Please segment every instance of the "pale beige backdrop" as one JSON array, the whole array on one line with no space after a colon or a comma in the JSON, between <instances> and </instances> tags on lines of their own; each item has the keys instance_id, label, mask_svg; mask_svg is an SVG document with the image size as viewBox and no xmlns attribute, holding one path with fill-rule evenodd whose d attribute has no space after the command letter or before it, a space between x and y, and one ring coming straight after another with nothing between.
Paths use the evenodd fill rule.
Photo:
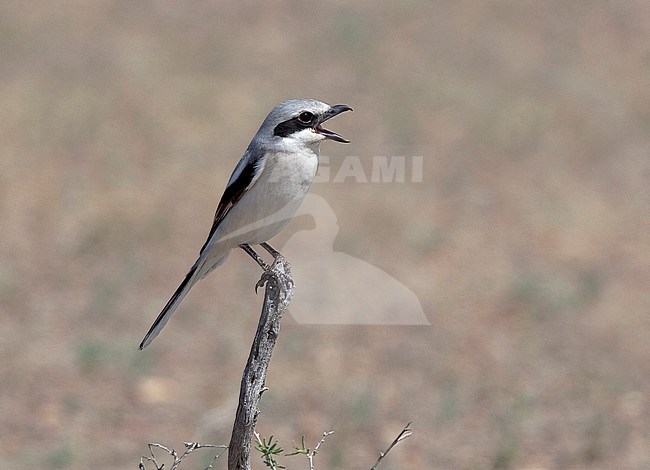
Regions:
<instances>
[{"instance_id":1,"label":"pale beige backdrop","mask_svg":"<svg viewBox=\"0 0 650 470\"><path fill-rule=\"evenodd\" d=\"M135 468L149 441L180 447L185 440L227 444L242 370L259 313L261 298L252 292L260 270L244 253L234 253L224 266L194 288L161 336L143 353L136 346L193 261L210 228L214 210L231 171L266 113L283 98L308 97L354 106L355 111L338 117L330 126L353 141L349 146L328 142L321 147L333 176L348 157L357 157L369 179L375 157L423 157L422 182L318 182L311 190L331 208L335 240L327 248L350 269L336 269L309 242L309 233L322 225L309 214L293 222L275 243L280 247L292 236L301 243L290 259L309 288L324 273L338 273L342 294L381 319L392 298L419 303L429 325L319 325L300 322L298 313L286 317L270 370L258 431L276 436L286 449L304 433L312 446L324 431L335 430L316 459L317 469L367 469L408 420L413 420L414 436L396 447L383 469L478 468L645 468L650 467L650 11L646 2L477 2L121 2L117 1L13 2L0 4L0 466L4 468ZM360 283L357 275L380 271L395 283ZM306 468L306 458L281 459L290 468ZM308 319L328 312L315 301Z\"/></svg>"}]
</instances>

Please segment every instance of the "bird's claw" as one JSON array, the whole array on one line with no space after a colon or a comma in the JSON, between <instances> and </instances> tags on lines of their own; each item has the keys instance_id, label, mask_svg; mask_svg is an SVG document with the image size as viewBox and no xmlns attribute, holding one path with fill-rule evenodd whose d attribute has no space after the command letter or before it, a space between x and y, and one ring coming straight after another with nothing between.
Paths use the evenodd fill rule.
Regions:
<instances>
[{"instance_id":1,"label":"bird's claw","mask_svg":"<svg viewBox=\"0 0 650 470\"><path fill-rule=\"evenodd\" d=\"M264 287L267 282L270 278L271 276L269 270L267 270L269 269L265 270L255 286L255 293L257 294L259 288Z\"/></svg>"}]
</instances>

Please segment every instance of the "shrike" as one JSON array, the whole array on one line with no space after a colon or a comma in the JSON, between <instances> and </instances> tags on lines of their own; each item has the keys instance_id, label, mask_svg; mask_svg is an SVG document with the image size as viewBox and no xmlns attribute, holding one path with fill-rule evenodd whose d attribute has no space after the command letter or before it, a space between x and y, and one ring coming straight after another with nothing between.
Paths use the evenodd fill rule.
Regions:
<instances>
[{"instance_id":1,"label":"shrike","mask_svg":"<svg viewBox=\"0 0 650 470\"><path fill-rule=\"evenodd\" d=\"M262 264L260 259L250 246L260 244L275 257L280 254L266 243L283 229L295 214L303 200L317 172L320 143L327 139L345 143L350 142L339 135L322 127L324 122L341 113L353 109L346 105L330 105L311 99L295 99L282 102L269 113L235 168L218 205L212 227L195 263L156 319L140 345L140 349L147 347L160 332L194 284L224 262L232 249L240 247Z\"/></svg>"}]
</instances>

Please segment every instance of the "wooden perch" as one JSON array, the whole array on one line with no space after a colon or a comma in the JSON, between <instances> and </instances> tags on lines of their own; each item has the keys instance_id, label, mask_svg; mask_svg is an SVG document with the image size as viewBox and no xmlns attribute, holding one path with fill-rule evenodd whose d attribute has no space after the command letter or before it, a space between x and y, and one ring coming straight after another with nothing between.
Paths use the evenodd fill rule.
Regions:
<instances>
[{"instance_id":1,"label":"wooden perch","mask_svg":"<svg viewBox=\"0 0 650 470\"><path fill-rule=\"evenodd\" d=\"M256 423L259 412L258 406L262 394L265 390L265 379L272 352L279 334L282 316L293 295L294 285L291 275L290 264L279 254L269 269L265 271L260 280L261 284L266 283L264 302L259 323L243 375L240 388L239 402L228 451L228 470L250 470L250 452Z\"/></svg>"}]
</instances>

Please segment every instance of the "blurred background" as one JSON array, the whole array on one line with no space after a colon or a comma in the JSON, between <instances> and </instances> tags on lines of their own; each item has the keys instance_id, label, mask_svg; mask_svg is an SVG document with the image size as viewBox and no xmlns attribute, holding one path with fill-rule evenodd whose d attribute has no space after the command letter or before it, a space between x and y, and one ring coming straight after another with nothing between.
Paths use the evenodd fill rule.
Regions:
<instances>
[{"instance_id":1,"label":"blurred background","mask_svg":"<svg viewBox=\"0 0 650 470\"><path fill-rule=\"evenodd\" d=\"M324 430L335 430L315 460L319 469L368 468L408 421L413 420L414 436L397 446L385 461L384 469L467 468L646 468L650 467L650 11L646 2L275 2L264 7L252 2L3 2L0 6L0 130L0 456L3 468L135 468L149 441L181 449L183 441L228 444L241 376L263 300L252 292L260 270L244 253L233 253L224 266L194 288L161 336L142 353L136 346L191 265L209 230L216 205L233 167L269 110L285 98L308 97L355 107L327 126L353 141L349 146L328 142L321 147L332 174L352 155L370 176L375 156L423 156L422 181L392 182L322 181L311 188L333 210L338 228L333 249L382 270L415 294L430 325L308 325L287 314L270 369L257 430L288 448L303 435L314 446ZM328 269L326 256L313 265L308 246L289 260L313 278ZM307 215L293 221L273 245L314 229L318 223ZM306 458L281 459L290 468L306 468ZM199 453L187 468L200 468L210 456Z\"/></svg>"}]
</instances>

